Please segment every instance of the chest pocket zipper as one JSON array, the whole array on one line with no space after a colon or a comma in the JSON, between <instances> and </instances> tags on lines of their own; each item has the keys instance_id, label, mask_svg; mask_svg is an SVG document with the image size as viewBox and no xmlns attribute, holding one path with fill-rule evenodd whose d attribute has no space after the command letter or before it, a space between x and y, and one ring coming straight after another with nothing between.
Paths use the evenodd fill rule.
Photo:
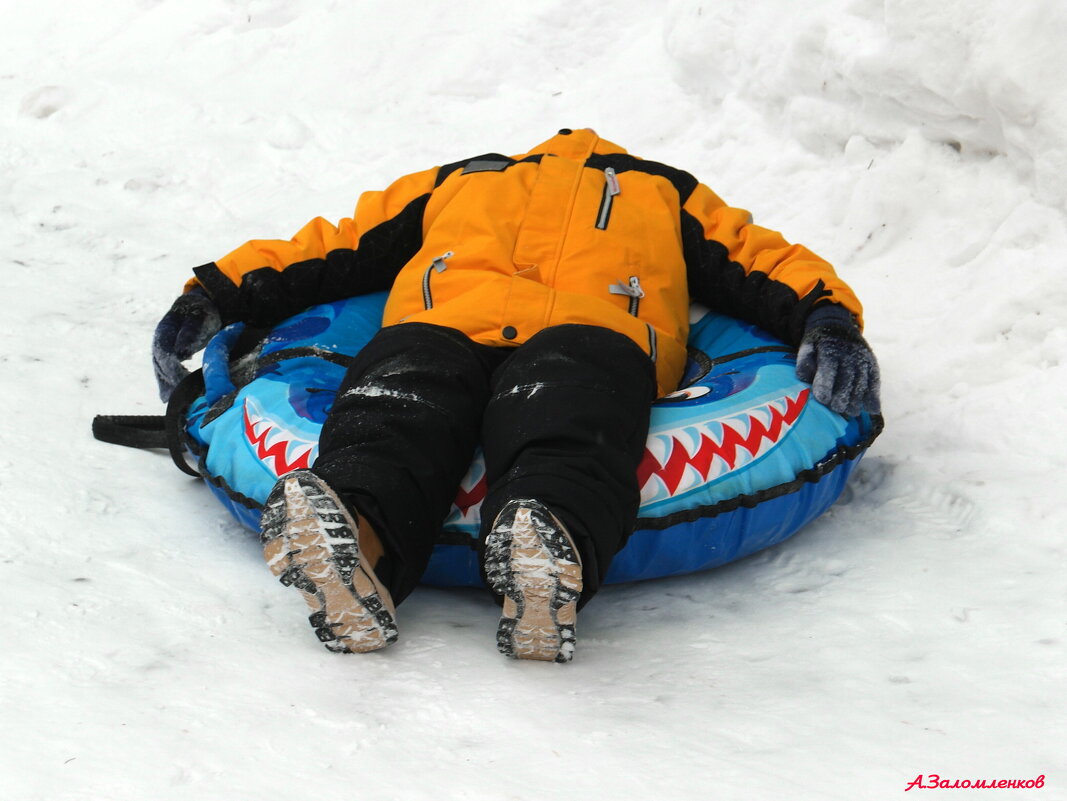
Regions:
<instances>
[{"instance_id":1,"label":"chest pocket zipper","mask_svg":"<svg viewBox=\"0 0 1067 801\"><path fill-rule=\"evenodd\" d=\"M423 277L422 286L424 304L425 310L433 309L433 301L431 289L431 277L434 272L441 273L447 268L446 260L454 255L454 251L449 251L436 258L426 270Z\"/></svg>"},{"instance_id":2,"label":"chest pocket zipper","mask_svg":"<svg viewBox=\"0 0 1067 801\"><path fill-rule=\"evenodd\" d=\"M595 227L600 230L606 230L611 212L614 198L621 193L620 185L615 170L609 167L604 170L605 180L605 185L600 207L598 211L596 223Z\"/></svg>"}]
</instances>

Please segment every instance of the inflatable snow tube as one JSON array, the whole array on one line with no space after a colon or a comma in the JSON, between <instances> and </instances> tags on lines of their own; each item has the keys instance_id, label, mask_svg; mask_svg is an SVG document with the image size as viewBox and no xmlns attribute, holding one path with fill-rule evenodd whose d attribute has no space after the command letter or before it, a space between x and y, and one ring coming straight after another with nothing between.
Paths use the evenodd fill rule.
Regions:
<instances>
[{"instance_id":1,"label":"inflatable snow tube","mask_svg":"<svg viewBox=\"0 0 1067 801\"><path fill-rule=\"evenodd\" d=\"M717 567L782 541L825 511L838 498L856 464L883 426L880 416L841 417L813 399L809 386L796 378L794 351L759 328L710 312L691 327L689 364L680 390L654 403L645 455L639 469L642 502L634 533L612 564L606 580L613 583L680 574ZM216 335L204 353L204 391L184 412L185 432L199 471L224 506L244 525L257 531L261 505L280 474L315 463L319 433L351 357L378 331L385 299L384 293L314 307L282 323L262 338L234 324ZM480 503L485 493L484 466L479 453L462 484L423 580L433 585L476 586L482 584L475 549ZM237 357L243 339L257 341L255 349Z\"/></svg>"}]
</instances>

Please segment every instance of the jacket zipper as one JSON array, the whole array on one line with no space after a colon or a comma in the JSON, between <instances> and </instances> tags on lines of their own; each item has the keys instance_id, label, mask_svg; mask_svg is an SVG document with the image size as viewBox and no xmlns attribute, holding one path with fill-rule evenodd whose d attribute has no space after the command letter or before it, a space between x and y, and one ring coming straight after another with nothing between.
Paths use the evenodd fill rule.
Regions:
<instances>
[{"instance_id":1,"label":"jacket zipper","mask_svg":"<svg viewBox=\"0 0 1067 801\"><path fill-rule=\"evenodd\" d=\"M629 297L628 313L634 317L638 316L640 301L645 295L637 276L630 276L627 285L620 282L609 286L609 291L611 294L622 295Z\"/></svg>"},{"instance_id":2,"label":"jacket zipper","mask_svg":"<svg viewBox=\"0 0 1067 801\"><path fill-rule=\"evenodd\" d=\"M605 179L605 186L600 206L598 213L595 227L600 230L606 230L613 204L613 198L620 194L621 188L615 170L610 167L604 169Z\"/></svg>"},{"instance_id":3,"label":"jacket zipper","mask_svg":"<svg viewBox=\"0 0 1067 801\"><path fill-rule=\"evenodd\" d=\"M423 276L422 287L424 306L426 310L433 309L433 300L431 290L431 277L434 272L440 273L446 269L447 265L445 260L453 256L453 251L449 251L436 258L425 271Z\"/></svg>"},{"instance_id":4,"label":"jacket zipper","mask_svg":"<svg viewBox=\"0 0 1067 801\"><path fill-rule=\"evenodd\" d=\"M638 276L630 276L626 284L620 281L608 287L611 294L622 295L629 297L628 313L634 317L638 316L641 298L645 297L645 291L641 288ZM651 323L646 323L648 338L650 359L655 363L658 355L657 331Z\"/></svg>"}]
</instances>

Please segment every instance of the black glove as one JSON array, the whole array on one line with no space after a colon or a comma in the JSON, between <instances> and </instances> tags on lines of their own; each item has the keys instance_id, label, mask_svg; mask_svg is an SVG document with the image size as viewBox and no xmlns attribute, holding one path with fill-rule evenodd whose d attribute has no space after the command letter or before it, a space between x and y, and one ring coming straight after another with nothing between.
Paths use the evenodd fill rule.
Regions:
<instances>
[{"instance_id":1,"label":"black glove","mask_svg":"<svg viewBox=\"0 0 1067 801\"><path fill-rule=\"evenodd\" d=\"M796 374L802 380L812 384L815 398L839 414L846 416L857 416L863 409L875 414L880 412L880 379L878 365L873 353L847 310L835 304L824 304L815 308L808 316L797 357Z\"/></svg>"},{"instance_id":2,"label":"black glove","mask_svg":"<svg viewBox=\"0 0 1067 801\"><path fill-rule=\"evenodd\" d=\"M221 319L218 309L206 293L198 286L178 297L156 327L153 340L153 363L161 400L167 402L176 387L188 373L181 362L201 349L221 327Z\"/></svg>"}]
</instances>

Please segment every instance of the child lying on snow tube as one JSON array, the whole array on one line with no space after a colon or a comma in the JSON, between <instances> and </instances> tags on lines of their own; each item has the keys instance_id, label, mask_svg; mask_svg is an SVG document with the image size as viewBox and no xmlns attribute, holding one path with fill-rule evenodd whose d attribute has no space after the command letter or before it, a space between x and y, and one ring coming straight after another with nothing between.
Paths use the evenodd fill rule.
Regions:
<instances>
[{"instance_id":1,"label":"child lying on snow tube","mask_svg":"<svg viewBox=\"0 0 1067 801\"><path fill-rule=\"evenodd\" d=\"M878 373L874 357L861 335L861 304L828 263L727 205L687 172L635 157L589 130L564 130L523 155L481 155L405 176L383 191L363 193L352 216L334 226L317 217L290 240L255 240L200 268L156 329L153 354L161 395L165 400L185 373L181 363L227 323L270 326L314 304L388 289L382 329L352 362L324 425L315 466L283 475L266 500L261 523L265 559L282 583L302 592L316 636L332 651L365 653L397 640L396 606L414 589L426 569L434 541L480 440L488 489L482 506L481 561L487 587L504 603L496 643L510 657L565 662L574 655L576 613L594 595L633 529L640 496L636 478L645 450L651 400L675 391L685 366L689 299L758 326L799 349L796 374L812 384L815 398L843 415L878 411Z\"/></svg>"},{"instance_id":2,"label":"child lying on snow tube","mask_svg":"<svg viewBox=\"0 0 1067 801\"><path fill-rule=\"evenodd\" d=\"M688 341L689 361L679 390L654 402L644 456L636 476L642 497L634 532L613 559L604 583L632 581L703 570L725 564L785 540L835 502L864 452L882 429L879 415L844 418L812 398L810 386L796 378L795 350L750 324L694 307ZM205 347L200 381L194 376L172 398L167 412L175 435L164 444L176 451L176 463L186 472L204 479L225 508L241 523L259 533L262 507L280 475L315 464L322 426L351 360L379 330L387 292L379 292L315 306L263 332L235 323L221 330ZM479 452L459 488L420 583L447 586L483 586L481 566L476 553L487 485L484 460ZM144 418L131 418L128 424L145 427Z\"/></svg>"}]
</instances>

